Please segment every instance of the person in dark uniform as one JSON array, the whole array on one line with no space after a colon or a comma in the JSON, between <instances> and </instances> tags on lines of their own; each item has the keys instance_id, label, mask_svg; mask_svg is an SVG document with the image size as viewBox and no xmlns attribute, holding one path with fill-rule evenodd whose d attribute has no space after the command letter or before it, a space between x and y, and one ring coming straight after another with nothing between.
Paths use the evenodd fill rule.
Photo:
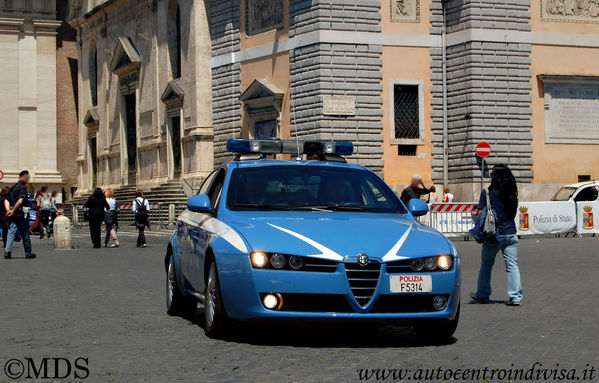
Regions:
<instances>
[{"instance_id":1,"label":"person in dark uniform","mask_svg":"<svg viewBox=\"0 0 599 383\"><path fill-rule=\"evenodd\" d=\"M110 209L110 207L105 199L104 194L101 188L96 188L92 196L90 196L85 205L88 210L89 223L91 240L94 248L101 248L101 225L105 218L105 211Z\"/></svg>"},{"instance_id":2,"label":"person in dark uniform","mask_svg":"<svg viewBox=\"0 0 599 383\"><path fill-rule=\"evenodd\" d=\"M7 185L0 190L0 229L2 230L2 234L3 248L5 248L8 234L9 226L9 221L7 215L6 216L7 211L5 205L5 201L9 188Z\"/></svg>"},{"instance_id":3,"label":"person in dark uniform","mask_svg":"<svg viewBox=\"0 0 599 383\"><path fill-rule=\"evenodd\" d=\"M424 186L422 178L419 174L415 174L412 178L411 185L405 188L402 192L400 198L403 203L407 206L411 199L420 199L420 196L429 194L432 192Z\"/></svg>"},{"instance_id":4,"label":"person in dark uniform","mask_svg":"<svg viewBox=\"0 0 599 383\"><path fill-rule=\"evenodd\" d=\"M31 242L29 235L29 223L24 213L23 206L28 202L27 185L30 179L29 171L25 170L19 173L19 181L9 189L4 204L6 210L6 214L9 220L9 228L5 250L5 259L10 259L12 254L12 247L18 233L22 239L25 252L25 258L32 259L36 257L32 252Z\"/></svg>"}]
</instances>

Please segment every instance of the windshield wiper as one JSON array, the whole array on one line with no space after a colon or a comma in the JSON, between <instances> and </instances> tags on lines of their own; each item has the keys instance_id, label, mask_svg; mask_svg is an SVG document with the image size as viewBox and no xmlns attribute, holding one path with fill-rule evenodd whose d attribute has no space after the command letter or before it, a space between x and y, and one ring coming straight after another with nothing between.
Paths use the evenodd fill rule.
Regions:
<instances>
[{"instance_id":1,"label":"windshield wiper","mask_svg":"<svg viewBox=\"0 0 599 383\"><path fill-rule=\"evenodd\" d=\"M346 211L365 212L384 213L384 211L379 209L371 208L364 206L355 206L333 205L310 205L306 206L296 206L291 210L301 210L324 211Z\"/></svg>"},{"instance_id":2,"label":"windshield wiper","mask_svg":"<svg viewBox=\"0 0 599 383\"><path fill-rule=\"evenodd\" d=\"M232 207L242 208L252 208L258 210L275 210L288 211L292 209L289 206L277 205L262 204L254 203L236 203L232 205L234 206Z\"/></svg>"}]
</instances>

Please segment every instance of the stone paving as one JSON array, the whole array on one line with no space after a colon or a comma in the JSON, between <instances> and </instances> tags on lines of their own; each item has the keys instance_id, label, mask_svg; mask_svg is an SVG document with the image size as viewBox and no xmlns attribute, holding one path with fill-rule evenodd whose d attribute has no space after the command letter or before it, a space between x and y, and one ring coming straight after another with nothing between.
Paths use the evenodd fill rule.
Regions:
<instances>
[{"instance_id":1,"label":"stone paving","mask_svg":"<svg viewBox=\"0 0 599 383\"><path fill-rule=\"evenodd\" d=\"M11 359L39 361L43 358L88 359L89 375L85 381L98 382L359 382L358 369L434 369L515 368L529 369L537 361L547 368L572 368L599 367L599 311L597 293L599 289L599 238L523 239L520 244L520 263L525 297L522 307L504 306L506 285L505 269L499 257L493 275L494 301L488 305L473 305L463 298L461 320L454 339L444 345L419 344L409 328L325 327L295 327L241 326L226 340L209 339L203 334L201 307L192 318L170 317L165 312L165 281L163 259L169 232L148 234L149 248L135 249L135 233L121 233L122 248L92 250L85 231L77 231L74 240L79 250L54 252L50 241L33 238L33 245L38 259L23 260L20 244L15 250L13 260L0 259L1 312L0 343L0 382L10 381L1 368ZM455 242L463 257L463 297L475 288L481 246L473 242ZM72 373L69 378L56 381L73 381ZM555 377L543 380L563 380ZM387 381L399 381L388 376Z\"/></svg>"}]
</instances>

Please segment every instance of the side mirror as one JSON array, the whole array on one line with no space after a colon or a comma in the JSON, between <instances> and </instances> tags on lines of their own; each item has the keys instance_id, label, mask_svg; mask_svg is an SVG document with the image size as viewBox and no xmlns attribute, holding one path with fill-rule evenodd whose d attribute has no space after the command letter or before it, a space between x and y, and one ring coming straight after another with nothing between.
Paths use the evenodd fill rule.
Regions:
<instances>
[{"instance_id":1,"label":"side mirror","mask_svg":"<svg viewBox=\"0 0 599 383\"><path fill-rule=\"evenodd\" d=\"M211 201L207 194L202 194L196 195L188 199L187 203L187 207L189 211L196 212L214 214L214 211L211 206Z\"/></svg>"},{"instance_id":2,"label":"side mirror","mask_svg":"<svg viewBox=\"0 0 599 383\"><path fill-rule=\"evenodd\" d=\"M427 203L419 199L414 198L410 200L408 204L408 208L412 215L416 217L417 216L422 216L427 214L429 210Z\"/></svg>"}]
</instances>

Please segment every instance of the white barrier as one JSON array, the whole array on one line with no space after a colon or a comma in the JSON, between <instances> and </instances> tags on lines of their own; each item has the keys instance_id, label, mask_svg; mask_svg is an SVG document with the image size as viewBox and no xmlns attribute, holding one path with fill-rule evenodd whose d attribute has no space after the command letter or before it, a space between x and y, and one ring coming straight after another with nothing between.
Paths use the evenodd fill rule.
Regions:
<instances>
[{"instance_id":1,"label":"white barrier","mask_svg":"<svg viewBox=\"0 0 599 383\"><path fill-rule=\"evenodd\" d=\"M477 203L472 202L466 202L462 203L440 203L430 205L428 214L420 218L421 223L428 225L448 236L458 236L467 235L468 231L473 228L475 223L473 218L473 214L476 210Z\"/></svg>"},{"instance_id":2,"label":"white barrier","mask_svg":"<svg viewBox=\"0 0 599 383\"><path fill-rule=\"evenodd\" d=\"M577 232L579 235L588 234L595 234L599 233L599 225L596 224L594 214L599 212L599 202L577 202Z\"/></svg>"},{"instance_id":3,"label":"white barrier","mask_svg":"<svg viewBox=\"0 0 599 383\"><path fill-rule=\"evenodd\" d=\"M576 204L572 201L548 201L546 202L521 202L518 207L518 212L516 219L517 235L533 235L564 234L576 231Z\"/></svg>"}]
</instances>

